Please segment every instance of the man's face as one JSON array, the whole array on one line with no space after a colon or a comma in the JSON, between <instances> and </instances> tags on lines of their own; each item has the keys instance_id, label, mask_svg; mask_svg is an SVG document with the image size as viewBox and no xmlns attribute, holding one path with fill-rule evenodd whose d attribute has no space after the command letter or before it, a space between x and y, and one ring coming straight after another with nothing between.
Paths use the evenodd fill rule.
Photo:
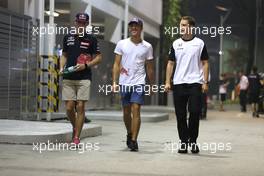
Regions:
<instances>
[{"instance_id":1,"label":"man's face","mask_svg":"<svg viewBox=\"0 0 264 176\"><path fill-rule=\"evenodd\" d=\"M88 22L84 22L76 21L75 24L75 26L79 34L81 34L85 33L86 29L86 27L87 27L89 23Z\"/></svg>"},{"instance_id":2,"label":"man's face","mask_svg":"<svg viewBox=\"0 0 264 176\"><path fill-rule=\"evenodd\" d=\"M133 36L140 36L142 31L142 29L141 25L140 25L136 23L133 23L129 25L129 31L132 37Z\"/></svg>"},{"instance_id":3,"label":"man's face","mask_svg":"<svg viewBox=\"0 0 264 176\"><path fill-rule=\"evenodd\" d=\"M187 34L191 34L191 27L188 22L188 20L181 20L180 23L180 34L183 35Z\"/></svg>"}]
</instances>

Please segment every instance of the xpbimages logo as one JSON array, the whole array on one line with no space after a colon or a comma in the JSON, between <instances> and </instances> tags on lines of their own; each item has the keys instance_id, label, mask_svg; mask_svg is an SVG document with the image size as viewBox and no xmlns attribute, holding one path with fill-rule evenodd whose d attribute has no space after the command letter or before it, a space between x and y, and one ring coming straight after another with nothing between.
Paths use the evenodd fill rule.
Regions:
<instances>
[{"instance_id":1,"label":"xpbimages logo","mask_svg":"<svg viewBox=\"0 0 264 176\"><path fill-rule=\"evenodd\" d=\"M79 154L83 154L85 152L97 151L100 150L100 143L82 143L82 142L78 144L70 143L65 143L51 142L50 143L49 139L47 143L41 142L37 143L33 143L32 148L33 151L37 151L40 153L42 153L46 151L78 151Z\"/></svg>"},{"instance_id":2,"label":"xpbimages logo","mask_svg":"<svg viewBox=\"0 0 264 176\"><path fill-rule=\"evenodd\" d=\"M98 35L100 32L100 28L97 26L77 27L79 28L72 26L73 27L57 26L51 26L48 24L47 26L39 27L33 27L32 29L32 33L34 36L39 35L44 35L49 34L49 35L53 34L60 35L60 34L65 35L69 34L74 35L78 34L81 38L82 37L86 34L91 34Z\"/></svg>"},{"instance_id":3,"label":"xpbimages logo","mask_svg":"<svg viewBox=\"0 0 264 176\"><path fill-rule=\"evenodd\" d=\"M117 86L117 88L114 92L114 93L127 92L144 92L145 95L151 95L151 93L164 93L165 91L165 85L145 85L143 86ZM111 85L98 85L98 92L102 94L109 95L112 91L113 93L113 86Z\"/></svg>"},{"instance_id":4,"label":"xpbimages logo","mask_svg":"<svg viewBox=\"0 0 264 176\"><path fill-rule=\"evenodd\" d=\"M218 35L230 35L232 32L232 27L228 26L229 27L219 27L213 26L207 27L209 26L201 26L203 27L197 26L199 27L191 27L191 31L190 32L195 35L208 35L213 38L217 36ZM185 34L187 29L186 28L182 28L173 26L167 26L165 27L164 28L164 34L167 35L171 36L172 38L176 35L180 35Z\"/></svg>"},{"instance_id":5,"label":"xpbimages logo","mask_svg":"<svg viewBox=\"0 0 264 176\"><path fill-rule=\"evenodd\" d=\"M218 152L227 152L232 150L232 146L231 143L225 143L221 142L215 143L217 142L212 142L206 143L208 142L205 142L201 143L197 143L197 145L200 149L200 150L209 152L213 154L214 154ZM169 151L172 153L174 153L178 151L182 147L180 142L176 142L172 141L170 142L166 142L164 145L164 150ZM190 144L185 144L187 145L183 146L185 148L186 146L186 148L190 147Z\"/></svg>"}]
</instances>

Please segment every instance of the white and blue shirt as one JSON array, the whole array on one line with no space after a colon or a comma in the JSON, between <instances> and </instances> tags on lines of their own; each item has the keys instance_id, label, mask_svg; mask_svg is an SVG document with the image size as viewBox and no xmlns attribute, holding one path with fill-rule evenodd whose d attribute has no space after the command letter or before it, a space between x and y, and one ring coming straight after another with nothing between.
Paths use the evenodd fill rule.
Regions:
<instances>
[{"instance_id":1,"label":"white and blue shirt","mask_svg":"<svg viewBox=\"0 0 264 176\"><path fill-rule=\"evenodd\" d=\"M170 50L169 55L169 60L173 61L176 63L176 67L173 78L173 83L174 85L183 84L191 84L196 83L203 84L204 80L204 74L203 69L202 60L208 60L209 58L206 47L202 39L195 37L190 40L184 40L180 38L174 41Z\"/></svg>"}]
</instances>

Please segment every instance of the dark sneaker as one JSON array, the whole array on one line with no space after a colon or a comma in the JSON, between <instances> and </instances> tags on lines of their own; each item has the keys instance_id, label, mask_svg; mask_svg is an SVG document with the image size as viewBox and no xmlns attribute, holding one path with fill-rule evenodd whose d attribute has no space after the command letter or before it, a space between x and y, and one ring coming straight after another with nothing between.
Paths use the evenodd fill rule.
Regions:
<instances>
[{"instance_id":1,"label":"dark sneaker","mask_svg":"<svg viewBox=\"0 0 264 176\"><path fill-rule=\"evenodd\" d=\"M258 119L259 115L257 112L253 112L252 115L252 117L257 117Z\"/></svg>"},{"instance_id":2,"label":"dark sneaker","mask_svg":"<svg viewBox=\"0 0 264 176\"><path fill-rule=\"evenodd\" d=\"M178 148L178 153L184 154L188 153L188 147L187 143L181 143L180 146L179 150Z\"/></svg>"},{"instance_id":3,"label":"dark sneaker","mask_svg":"<svg viewBox=\"0 0 264 176\"><path fill-rule=\"evenodd\" d=\"M131 134L127 134L127 139L126 144L129 149L130 147L130 145L132 138Z\"/></svg>"},{"instance_id":4,"label":"dark sneaker","mask_svg":"<svg viewBox=\"0 0 264 176\"><path fill-rule=\"evenodd\" d=\"M84 119L84 123L91 123L91 120L86 117Z\"/></svg>"},{"instance_id":5,"label":"dark sneaker","mask_svg":"<svg viewBox=\"0 0 264 176\"><path fill-rule=\"evenodd\" d=\"M129 147L131 150L129 151L137 152L138 150L138 145L137 141L135 141L131 140Z\"/></svg>"},{"instance_id":6,"label":"dark sneaker","mask_svg":"<svg viewBox=\"0 0 264 176\"><path fill-rule=\"evenodd\" d=\"M198 145L196 143L192 143L190 144L191 148L191 152L194 154L198 154L200 151Z\"/></svg>"}]
</instances>

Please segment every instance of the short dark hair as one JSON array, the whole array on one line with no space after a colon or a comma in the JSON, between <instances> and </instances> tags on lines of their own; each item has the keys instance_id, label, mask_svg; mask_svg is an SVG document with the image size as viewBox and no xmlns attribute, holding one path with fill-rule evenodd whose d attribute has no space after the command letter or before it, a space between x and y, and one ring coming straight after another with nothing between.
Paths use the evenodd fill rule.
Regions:
<instances>
[{"instance_id":1,"label":"short dark hair","mask_svg":"<svg viewBox=\"0 0 264 176\"><path fill-rule=\"evenodd\" d=\"M244 74L244 70L242 68L239 72L239 73Z\"/></svg>"},{"instance_id":2,"label":"short dark hair","mask_svg":"<svg viewBox=\"0 0 264 176\"><path fill-rule=\"evenodd\" d=\"M183 20L187 20L189 25L191 26L195 26L196 23L194 17L190 16L184 16L180 19Z\"/></svg>"},{"instance_id":3,"label":"short dark hair","mask_svg":"<svg viewBox=\"0 0 264 176\"><path fill-rule=\"evenodd\" d=\"M257 73L258 69L256 66L255 67L254 65L252 69L253 73Z\"/></svg>"}]
</instances>

